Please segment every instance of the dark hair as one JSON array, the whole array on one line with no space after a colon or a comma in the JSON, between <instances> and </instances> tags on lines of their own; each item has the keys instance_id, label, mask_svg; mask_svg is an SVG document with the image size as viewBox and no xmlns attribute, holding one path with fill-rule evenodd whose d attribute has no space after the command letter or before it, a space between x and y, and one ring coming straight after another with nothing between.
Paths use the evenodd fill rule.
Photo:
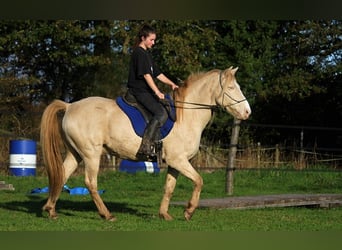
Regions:
<instances>
[{"instance_id":1,"label":"dark hair","mask_svg":"<svg viewBox=\"0 0 342 250\"><path fill-rule=\"evenodd\" d=\"M136 38L135 47L137 47L142 40L141 38L143 37L147 38L146 37L151 34L156 34L156 30L151 26L147 24L144 24L140 29L138 33Z\"/></svg>"}]
</instances>

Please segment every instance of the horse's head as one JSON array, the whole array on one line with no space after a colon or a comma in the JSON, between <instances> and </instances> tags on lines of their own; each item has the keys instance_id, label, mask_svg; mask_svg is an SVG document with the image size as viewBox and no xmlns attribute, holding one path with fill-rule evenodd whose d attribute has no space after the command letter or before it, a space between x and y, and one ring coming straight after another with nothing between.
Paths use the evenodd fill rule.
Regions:
<instances>
[{"instance_id":1,"label":"horse's head","mask_svg":"<svg viewBox=\"0 0 342 250\"><path fill-rule=\"evenodd\" d=\"M220 72L219 79L220 88L220 92L216 99L216 103L227 110L231 114L238 119L245 120L249 117L251 113L251 109L249 103L240 89L240 87L236 80L235 74L238 68L231 67Z\"/></svg>"}]
</instances>

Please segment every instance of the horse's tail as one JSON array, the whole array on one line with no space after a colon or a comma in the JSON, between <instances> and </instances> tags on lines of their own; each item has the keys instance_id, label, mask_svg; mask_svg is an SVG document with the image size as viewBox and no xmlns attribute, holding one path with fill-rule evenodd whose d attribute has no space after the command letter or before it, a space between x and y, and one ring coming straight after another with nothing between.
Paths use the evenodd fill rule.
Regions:
<instances>
[{"instance_id":1,"label":"horse's tail","mask_svg":"<svg viewBox=\"0 0 342 250\"><path fill-rule=\"evenodd\" d=\"M42 115L40 131L40 139L43 159L48 176L49 180L49 192L51 197L56 197L60 193L64 180L63 160L61 152L61 148L63 140L61 122L59 118L59 114L62 110L63 114L66 110L69 104L60 100L56 100L49 104Z\"/></svg>"}]
</instances>

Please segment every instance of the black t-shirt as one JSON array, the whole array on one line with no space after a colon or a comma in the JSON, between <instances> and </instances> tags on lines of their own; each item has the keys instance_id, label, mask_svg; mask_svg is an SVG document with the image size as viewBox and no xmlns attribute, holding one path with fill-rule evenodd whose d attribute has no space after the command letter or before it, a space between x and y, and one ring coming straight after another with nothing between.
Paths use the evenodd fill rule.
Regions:
<instances>
[{"instance_id":1,"label":"black t-shirt","mask_svg":"<svg viewBox=\"0 0 342 250\"><path fill-rule=\"evenodd\" d=\"M153 61L151 54L147 51L140 47L134 49L131 57L127 87L133 92L149 92L153 93L152 89L148 85L144 78L144 74L150 74L154 78L161 74L161 71Z\"/></svg>"}]
</instances>

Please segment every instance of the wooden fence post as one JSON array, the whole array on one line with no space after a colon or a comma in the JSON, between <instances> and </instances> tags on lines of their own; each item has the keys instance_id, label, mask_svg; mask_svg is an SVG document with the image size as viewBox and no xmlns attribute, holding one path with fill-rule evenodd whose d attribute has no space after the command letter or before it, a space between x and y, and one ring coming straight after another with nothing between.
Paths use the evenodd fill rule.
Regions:
<instances>
[{"instance_id":1,"label":"wooden fence post","mask_svg":"<svg viewBox=\"0 0 342 250\"><path fill-rule=\"evenodd\" d=\"M239 133L241 120L234 118L234 119L230 144L228 159L228 164L226 170L226 192L229 196L233 194L233 176L235 167L234 166L235 157L236 157L237 148Z\"/></svg>"},{"instance_id":2,"label":"wooden fence post","mask_svg":"<svg viewBox=\"0 0 342 250\"><path fill-rule=\"evenodd\" d=\"M299 163L299 168L301 169L305 168L304 155L304 131L302 128L300 135L300 148Z\"/></svg>"},{"instance_id":3,"label":"wooden fence post","mask_svg":"<svg viewBox=\"0 0 342 250\"><path fill-rule=\"evenodd\" d=\"M261 144L259 141L257 144L257 168L260 168L261 160Z\"/></svg>"},{"instance_id":4,"label":"wooden fence post","mask_svg":"<svg viewBox=\"0 0 342 250\"><path fill-rule=\"evenodd\" d=\"M279 144L276 144L275 149L275 167L278 167L279 166L280 158L280 153Z\"/></svg>"}]
</instances>

